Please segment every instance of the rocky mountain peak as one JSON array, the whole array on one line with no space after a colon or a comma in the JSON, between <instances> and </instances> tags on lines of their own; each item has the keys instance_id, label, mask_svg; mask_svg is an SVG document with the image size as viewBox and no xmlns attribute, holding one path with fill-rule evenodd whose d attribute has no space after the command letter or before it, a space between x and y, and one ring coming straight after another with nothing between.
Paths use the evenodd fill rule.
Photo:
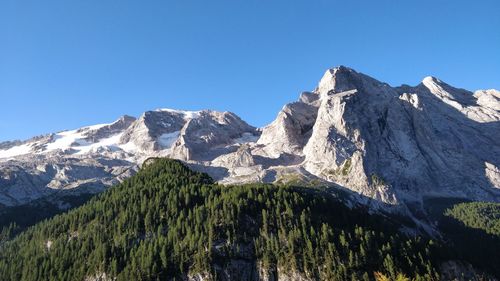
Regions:
<instances>
[{"instance_id":1,"label":"rocky mountain peak","mask_svg":"<svg viewBox=\"0 0 500 281\"><path fill-rule=\"evenodd\" d=\"M475 100L473 94L469 91L462 89L456 88L451 86L437 78L430 76L423 78L421 85L426 88L429 92L441 100L457 108L457 109L461 109L465 106L470 106L475 104Z\"/></svg>"},{"instance_id":2,"label":"rocky mountain peak","mask_svg":"<svg viewBox=\"0 0 500 281\"><path fill-rule=\"evenodd\" d=\"M487 156L483 150L488 142L493 149L489 152L500 156L500 125L495 121L500 115L496 108L500 103L495 95L480 91L475 94L466 90L455 88L434 77L428 77L417 87L405 86L393 88L387 84L343 66L327 70L315 91L302 93L298 102L286 105L278 115L275 121L264 128L258 143L265 146L268 157L280 158L288 154L303 157L300 166L312 175L338 184L365 196L392 204L402 201L421 200L424 194L478 198L499 200L498 161L493 161L496 157ZM485 122L489 122L488 126L480 126ZM459 148L467 143L467 149ZM463 167L465 162L469 163L467 168Z\"/></svg>"},{"instance_id":3,"label":"rocky mountain peak","mask_svg":"<svg viewBox=\"0 0 500 281\"><path fill-rule=\"evenodd\" d=\"M356 89L360 90L364 88L367 84L382 84L382 83L372 78L361 73L359 73L352 69L344 66L341 66L333 68L327 70L321 79L315 92L322 97L329 94L339 93Z\"/></svg>"},{"instance_id":4,"label":"rocky mountain peak","mask_svg":"<svg viewBox=\"0 0 500 281\"><path fill-rule=\"evenodd\" d=\"M441 80L436 77L432 76L427 76L423 78L421 83L425 85L434 84L445 84Z\"/></svg>"},{"instance_id":5,"label":"rocky mountain peak","mask_svg":"<svg viewBox=\"0 0 500 281\"><path fill-rule=\"evenodd\" d=\"M108 138L116 134L121 132L129 127L136 119L135 117L124 115L114 122L110 124L105 124L101 126L97 126L85 127L81 129L77 130L77 133L81 133L86 136L85 140L89 142L96 142L102 139Z\"/></svg>"},{"instance_id":6,"label":"rocky mountain peak","mask_svg":"<svg viewBox=\"0 0 500 281\"><path fill-rule=\"evenodd\" d=\"M425 77L420 85L393 87L347 67L341 66L327 70L314 91L302 92L298 100L285 105L271 124L259 129L252 127L233 113L207 110L191 111L160 109L145 112L138 118L124 116L112 123L85 127L77 130L65 131L26 141L0 144L0 168L10 171L8 178L0 179L0 203L15 205L41 196L56 189L70 189L82 186L105 186L134 172L137 166L150 157L168 157L183 160L195 169L207 172L215 179L223 183L262 182L285 182L291 178L340 187L359 195L363 200L395 205L404 202L421 202L425 196L464 197L477 200L500 201L500 92L492 90L469 91L453 87L434 77Z\"/></svg>"}]
</instances>

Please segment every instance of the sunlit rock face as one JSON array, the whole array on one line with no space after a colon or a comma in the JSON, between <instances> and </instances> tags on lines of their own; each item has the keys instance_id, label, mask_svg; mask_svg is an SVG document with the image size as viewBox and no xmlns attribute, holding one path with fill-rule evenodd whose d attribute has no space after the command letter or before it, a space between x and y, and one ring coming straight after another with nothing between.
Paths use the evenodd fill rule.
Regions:
<instances>
[{"instance_id":1,"label":"sunlit rock face","mask_svg":"<svg viewBox=\"0 0 500 281\"><path fill-rule=\"evenodd\" d=\"M419 202L426 196L465 197L478 200L500 201L500 92L493 90L481 90L474 92L455 88L433 77L425 77L420 85L393 87L342 65L326 71L315 90L300 94L298 101L285 105L271 124L259 129L252 127L232 113L206 110L188 111L161 109L146 112L138 118L123 116L114 123L97 125L36 137L26 141L15 141L0 143L0 204L9 206L29 202L61 190L72 190L80 192L98 192L132 175L146 158L160 156L183 160L195 169L207 172L220 183L269 182L284 182L294 180L334 186L349 190L363 198L392 205L408 202Z\"/></svg>"}]
</instances>

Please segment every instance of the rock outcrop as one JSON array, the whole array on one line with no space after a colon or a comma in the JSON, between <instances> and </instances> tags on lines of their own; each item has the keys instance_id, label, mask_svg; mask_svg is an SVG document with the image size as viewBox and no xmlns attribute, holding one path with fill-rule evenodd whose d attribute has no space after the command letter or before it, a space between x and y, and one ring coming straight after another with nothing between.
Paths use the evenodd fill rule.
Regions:
<instances>
[{"instance_id":1,"label":"rock outcrop","mask_svg":"<svg viewBox=\"0 0 500 281\"><path fill-rule=\"evenodd\" d=\"M425 77L420 85L394 87L346 67L341 66L327 71L314 91L302 93L297 101L284 106L275 121L261 129L253 128L231 112L199 111L183 111L164 109L146 112L138 118L125 116L111 124L98 125L38 137L25 141L4 142L0 144L0 205L13 205L22 204L61 190L75 189L96 192L132 174L143 161L150 157L169 157L183 160L193 168L207 172L221 183L309 181L347 189L365 199L391 205L407 202L421 202L425 196L464 197L475 200L500 201L500 92L493 90L482 90L471 92L453 87L433 77Z\"/></svg>"}]
</instances>

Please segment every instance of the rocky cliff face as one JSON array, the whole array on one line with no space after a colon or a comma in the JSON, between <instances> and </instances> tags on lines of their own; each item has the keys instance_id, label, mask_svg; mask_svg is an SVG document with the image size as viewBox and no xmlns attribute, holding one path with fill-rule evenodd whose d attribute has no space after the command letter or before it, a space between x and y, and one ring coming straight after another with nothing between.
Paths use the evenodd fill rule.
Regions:
<instances>
[{"instance_id":1,"label":"rocky cliff face","mask_svg":"<svg viewBox=\"0 0 500 281\"><path fill-rule=\"evenodd\" d=\"M132 175L143 161L152 156L160 156L173 157L193 163L203 163L203 159L217 156L238 149L233 146L240 137L258 136L257 130L247 124L232 113L208 111L191 112L162 109L146 112L137 119L125 115L113 123L96 125L35 138L22 142L11 142L3 143L0 150L0 204L8 206L23 204L59 191L98 192Z\"/></svg>"},{"instance_id":2,"label":"rocky cliff face","mask_svg":"<svg viewBox=\"0 0 500 281\"><path fill-rule=\"evenodd\" d=\"M454 88L432 77L425 78L421 84L415 87L402 87L394 88L347 68L341 67L327 71L316 91L320 100L318 114L311 137L304 148L306 170L317 176L333 181L369 197L392 203L402 200L419 200L425 195L454 196L487 200L498 197L499 182L486 174L488 167L498 167L500 152L500 134L499 111L494 109L498 102L498 91L489 91L488 97L489 105L485 107L478 97L484 95L485 91L473 93Z\"/></svg>"},{"instance_id":3,"label":"rocky cliff face","mask_svg":"<svg viewBox=\"0 0 500 281\"><path fill-rule=\"evenodd\" d=\"M206 172L222 183L261 182L285 182L291 180L311 181L346 188L366 198L394 205L404 202L420 202L424 196L466 197L477 200L500 201L500 92L493 90L468 91L455 88L433 77L427 77L419 85L394 87L343 66L327 70L315 91L302 93L298 101L285 105L271 124L261 129L254 128L232 113L205 110L192 112L163 109L146 112L137 119L125 116L111 124L97 125L35 138L25 141L0 143L0 205L13 205L25 203L59 190L76 189L84 191L98 191L134 173L137 167L148 157L161 156L181 159L195 168Z\"/></svg>"}]
</instances>

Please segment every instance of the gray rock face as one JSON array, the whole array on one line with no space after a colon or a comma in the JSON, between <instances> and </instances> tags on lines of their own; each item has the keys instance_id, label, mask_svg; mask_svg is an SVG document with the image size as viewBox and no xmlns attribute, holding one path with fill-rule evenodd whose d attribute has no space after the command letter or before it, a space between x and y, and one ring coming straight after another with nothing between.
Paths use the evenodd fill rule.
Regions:
<instances>
[{"instance_id":1,"label":"gray rock face","mask_svg":"<svg viewBox=\"0 0 500 281\"><path fill-rule=\"evenodd\" d=\"M250 126L233 113L227 112L201 111L198 116L187 121L180 132L180 137L174 144L172 148L172 157L184 160L188 160L209 161L218 156L229 152L227 146L233 144L235 139L241 138L244 134L257 134L256 129Z\"/></svg>"},{"instance_id":2,"label":"gray rock face","mask_svg":"<svg viewBox=\"0 0 500 281\"><path fill-rule=\"evenodd\" d=\"M284 106L282 110L275 121L268 126L264 128L261 136L257 143L265 146L265 148L269 155L274 155L278 156L282 153L301 154L304 146L311 134L317 115L318 108L311 104L304 102L296 102Z\"/></svg>"},{"instance_id":3,"label":"gray rock face","mask_svg":"<svg viewBox=\"0 0 500 281\"><path fill-rule=\"evenodd\" d=\"M498 110L493 109L498 99L488 97L487 107L482 106L477 97L488 93L483 91L476 94L454 88L434 78L427 77L419 86L394 88L347 68L339 67L326 73L317 90L321 103L312 135L304 149L306 169L313 174L332 181L371 198L375 198L387 203L410 200L421 200L425 195L454 196L485 200L499 200L497 189L500 184L493 171L500 163L500 127ZM487 177L486 169L492 174Z\"/></svg>"},{"instance_id":4,"label":"gray rock face","mask_svg":"<svg viewBox=\"0 0 500 281\"><path fill-rule=\"evenodd\" d=\"M103 191L106 187L117 183L130 176L137 171L137 166L131 162L115 159L107 159L102 157L90 158L69 158L53 155L48 156L42 155L32 155L5 162L0 162L0 203L7 206L11 206L26 203L57 192L65 191L91 193Z\"/></svg>"},{"instance_id":5,"label":"gray rock face","mask_svg":"<svg viewBox=\"0 0 500 281\"><path fill-rule=\"evenodd\" d=\"M343 66L327 70L314 92L302 92L298 101L285 105L273 122L260 130L252 127L231 112L159 110L145 112L137 119L126 115L112 124L97 125L43 136L24 141L0 143L0 203L7 206L25 203L60 190L99 191L132 174L145 159L158 156L181 159L195 169L204 171L222 183L309 181L345 188L368 199L394 205L406 202L419 202L426 196L449 196L491 201L500 201L500 92L493 90L479 90L474 93L453 87L433 77L426 77L419 85L394 87Z\"/></svg>"},{"instance_id":6,"label":"gray rock face","mask_svg":"<svg viewBox=\"0 0 500 281\"><path fill-rule=\"evenodd\" d=\"M1 142L0 145L0 149L5 150L9 149L11 148L22 144L22 142L18 140L14 140L16 141L9 141Z\"/></svg>"},{"instance_id":7,"label":"gray rock face","mask_svg":"<svg viewBox=\"0 0 500 281\"><path fill-rule=\"evenodd\" d=\"M137 147L141 151L156 151L162 149L162 142L157 140L164 134L171 134L180 131L185 122L183 113L174 111L164 111L159 110L155 111L148 111L141 115L137 121L131 124L124 132L120 139L121 144L131 143Z\"/></svg>"},{"instance_id":8,"label":"gray rock face","mask_svg":"<svg viewBox=\"0 0 500 281\"><path fill-rule=\"evenodd\" d=\"M137 118L125 115L116 121L111 124L100 127L96 129L85 132L85 136L86 136L85 140L92 143L98 142L100 140L111 137L122 132L130 126Z\"/></svg>"},{"instance_id":9,"label":"gray rock face","mask_svg":"<svg viewBox=\"0 0 500 281\"><path fill-rule=\"evenodd\" d=\"M194 112L160 109L146 112L137 119L129 116L124 116L112 123L91 126L69 131L65 131L24 141L10 142L3 143L0 152L0 204L10 206L26 203L57 192L70 190L74 192L100 192L108 186L115 184L132 175L143 161L150 157L161 156L178 158L188 162L192 165L206 169L204 165L218 156L236 151L244 139L258 138L259 133L255 128L248 125L233 113L225 112L204 111ZM226 174L221 168L213 168L211 173L214 177L215 170L220 174L219 178L223 178Z\"/></svg>"}]
</instances>

